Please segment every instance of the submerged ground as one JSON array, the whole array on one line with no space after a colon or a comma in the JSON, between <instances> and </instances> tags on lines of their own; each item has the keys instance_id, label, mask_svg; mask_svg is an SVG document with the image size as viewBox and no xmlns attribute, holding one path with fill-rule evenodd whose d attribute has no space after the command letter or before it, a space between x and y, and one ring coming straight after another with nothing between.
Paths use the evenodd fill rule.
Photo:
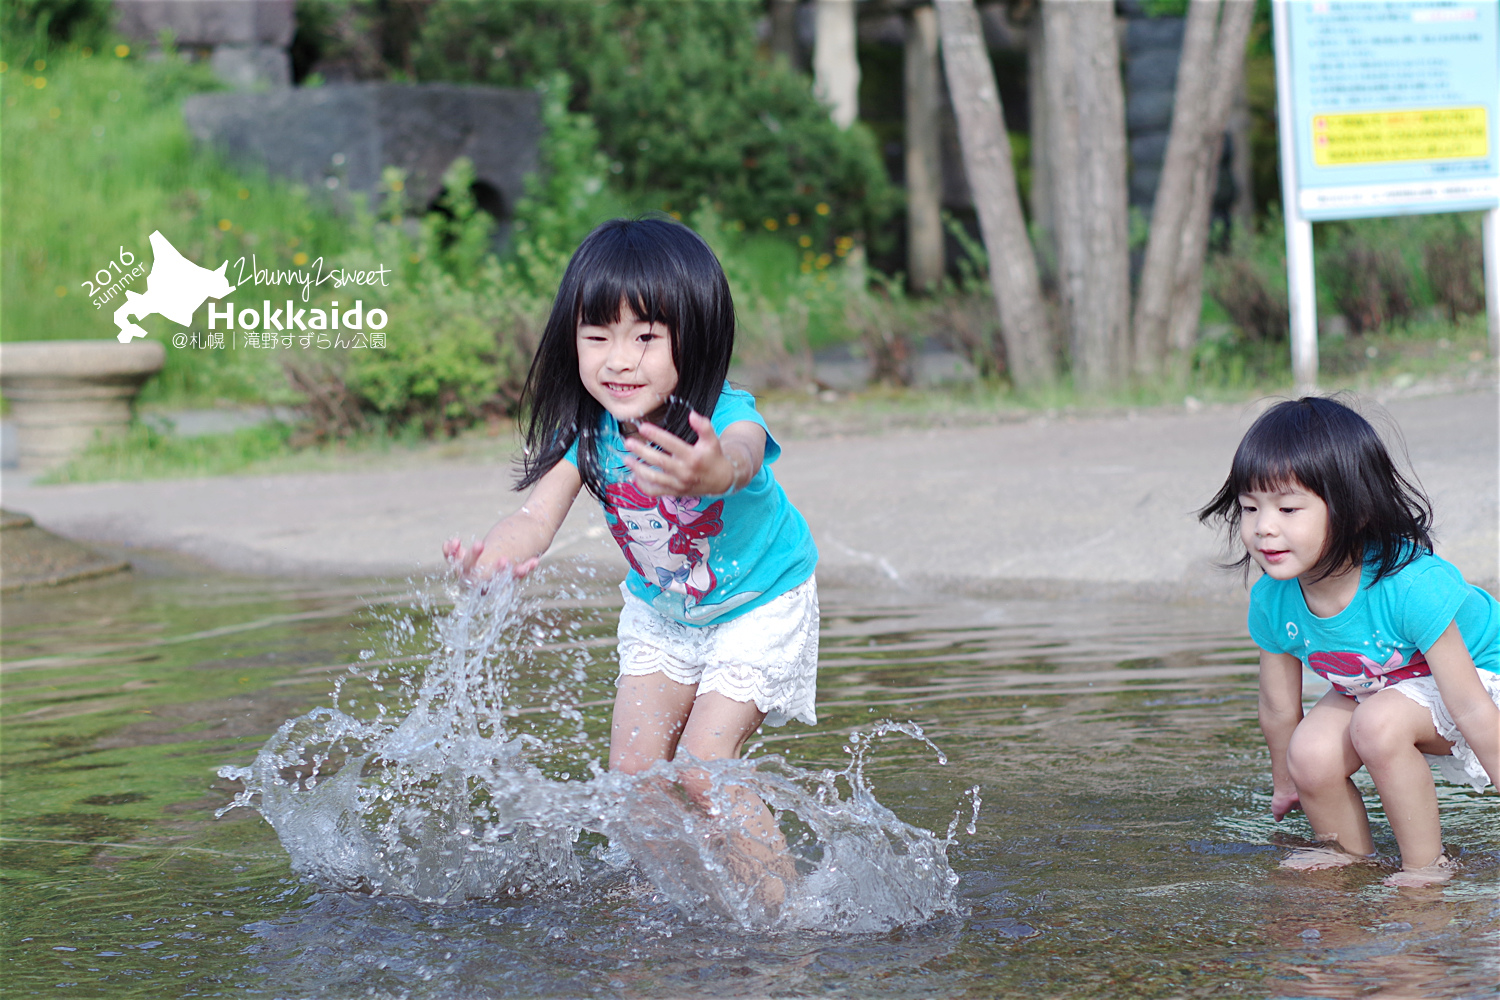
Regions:
<instances>
[{"instance_id":1,"label":"submerged ground","mask_svg":"<svg viewBox=\"0 0 1500 1000\"><path fill-rule=\"evenodd\" d=\"M334 681L413 612L408 593L372 581L287 583L172 571L7 598L5 644L4 974L7 994L80 997L242 996L307 997L1064 996L1478 997L1492 995L1500 964L1500 855L1495 796L1443 790L1445 838L1464 866L1453 882L1423 891L1385 889L1379 867L1300 875L1277 870L1280 854L1309 834L1300 816L1277 826L1268 817L1267 759L1255 723L1254 666L1237 610L1213 605L947 597L927 592L827 587L818 726L766 731L751 756L782 755L804 769L843 767L850 736L885 718L917 721L951 761L902 736L881 739L865 772L877 797L903 821L942 833L976 783L985 802L973 835L959 831L948 857L959 878L956 907L924 923L879 933L744 932L720 920L690 921L648 886L593 861L596 836L580 840L583 883L559 890L441 905L321 889L296 877L270 826L248 809L212 819L238 788L215 774L224 764L246 765L280 722L328 703ZM574 637L546 656L585 661L583 742L541 763L550 776L581 775L604 748L615 592L607 581L538 580L539 620ZM552 737L564 731L541 670L511 693L516 731ZM352 681L342 697L359 705L392 696ZM1395 848L1371 795L1381 852Z\"/></svg>"},{"instance_id":2,"label":"submerged ground","mask_svg":"<svg viewBox=\"0 0 1500 1000\"><path fill-rule=\"evenodd\" d=\"M975 831L949 848L959 905L926 923L875 934L755 933L688 919L647 886L596 863L590 834L578 845L585 881L564 891L442 905L322 890L296 877L272 829L248 809L211 818L239 790L217 770L247 763L279 724L322 704L364 649L413 641L396 623L420 619L407 578L447 532L481 532L506 503L504 469L454 462L424 468L237 480L35 488L6 482L6 504L65 534L193 552L258 577L134 551L134 574L4 597L2 757L5 765L3 962L7 994L47 996L498 997L557 996L1492 996L1500 970L1500 799L1449 787L1442 798L1445 839L1464 865L1452 883L1423 891L1384 889L1378 866L1298 876L1276 869L1282 850L1309 834L1300 816L1277 826L1268 818L1268 762L1255 724L1254 669L1235 583L1210 571L1217 542L1189 516L1218 486L1251 408L790 441L777 473L812 523L822 551L824 625L818 726L767 731L752 755L780 754L804 769L843 767L850 736L883 719L918 722L951 761L906 738L883 738L866 772L879 799L903 821L942 833L976 783L985 802ZM1497 410L1493 391L1391 401L1417 473L1438 505L1440 549L1479 582L1496 579ZM580 515L569 527L562 560L534 585L538 620L575 637L550 655L582 658L583 743L542 763L552 777L580 774L603 751L618 573L596 521ZM512 691L517 729L547 736L560 718L545 684ZM343 696L368 706L390 696L354 681ZM1395 847L1370 794L1381 853Z\"/></svg>"}]
</instances>

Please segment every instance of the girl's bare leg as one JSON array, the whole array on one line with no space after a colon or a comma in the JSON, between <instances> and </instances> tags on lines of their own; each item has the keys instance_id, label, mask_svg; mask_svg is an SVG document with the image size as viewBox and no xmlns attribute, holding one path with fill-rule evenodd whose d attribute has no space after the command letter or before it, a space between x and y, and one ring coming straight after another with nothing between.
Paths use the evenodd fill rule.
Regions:
<instances>
[{"instance_id":1,"label":"girl's bare leg","mask_svg":"<svg viewBox=\"0 0 1500 1000\"><path fill-rule=\"evenodd\" d=\"M663 673L655 672L644 676L625 676L620 679L613 710L609 763L610 770L633 774L644 771L657 761L672 759L694 704L696 685L684 685L671 680Z\"/></svg>"},{"instance_id":2,"label":"girl's bare leg","mask_svg":"<svg viewBox=\"0 0 1500 1000\"><path fill-rule=\"evenodd\" d=\"M1357 703L1353 699L1331 690L1315 704L1294 730L1288 749L1288 764L1303 809L1318 840L1335 842L1341 850L1317 849L1296 852L1282 863L1287 867L1310 870L1352 863L1360 857L1375 852L1362 797L1350 777L1363 763L1352 742L1350 729Z\"/></svg>"},{"instance_id":3,"label":"girl's bare leg","mask_svg":"<svg viewBox=\"0 0 1500 1000\"><path fill-rule=\"evenodd\" d=\"M1393 885L1421 885L1445 880L1450 873L1440 865L1445 862L1434 782L1423 753L1448 754L1453 745L1436 733L1429 709L1395 691L1382 691L1364 700L1354 712L1350 729L1352 744L1373 779L1401 853L1403 872L1387 881Z\"/></svg>"},{"instance_id":4,"label":"girl's bare leg","mask_svg":"<svg viewBox=\"0 0 1500 1000\"><path fill-rule=\"evenodd\" d=\"M725 817L731 843L738 853L749 856L757 870L744 872L743 877L753 885L764 902L778 906L784 899L786 888L795 878L795 870L784 838L771 812L755 794L741 786L731 786L726 789L731 803ZM753 704L735 701L717 692L706 692L696 698L678 747L702 761L737 757L745 741L760 725L766 715ZM683 772L683 786L701 806L708 807L711 783L704 771L693 769Z\"/></svg>"},{"instance_id":5,"label":"girl's bare leg","mask_svg":"<svg viewBox=\"0 0 1500 1000\"><path fill-rule=\"evenodd\" d=\"M696 686L680 684L659 673L620 678L613 713L609 769L630 774L640 773L658 761L673 759L679 748L703 761L737 756L745 740L758 728L765 716L754 705L734 701L712 691L698 696ZM740 786L729 787L730 808L725 818L736 851L753 859L755 870L743 872L745 882L755 885L765 903L780 904L795 873L784 839L769 810L757 796ZM710 779L701 769L689 769L682 774L683 788L700 807L709 808Z\"/></svg>"}]
</instances>

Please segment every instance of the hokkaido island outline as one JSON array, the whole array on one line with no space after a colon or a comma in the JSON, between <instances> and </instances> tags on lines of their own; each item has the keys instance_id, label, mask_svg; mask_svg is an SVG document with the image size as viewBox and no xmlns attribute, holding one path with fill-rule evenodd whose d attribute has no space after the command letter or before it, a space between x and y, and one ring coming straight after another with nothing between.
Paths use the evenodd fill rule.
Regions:
<instances>
[{"instance_id":1,"label":"hokkaido island outline","mask_svg":"<svg viewBox=\"0 0 1500 1000\"><path fill-rule=\"evenodd\" d=\"M144 294L126 290L124 303L115 311L113 318L119 332L116 338L122 343L129 343L134 338L147 336L148 331L136 324L153 313L162 315L183 326L189 326L197 309L209 298L220 299L234 291L235 286L229 284L226 277L227 259L214 270L201 267L186 259L158 230L151 234L150 239L153 255L153 262Z\"/></svg>"}]
</instances>

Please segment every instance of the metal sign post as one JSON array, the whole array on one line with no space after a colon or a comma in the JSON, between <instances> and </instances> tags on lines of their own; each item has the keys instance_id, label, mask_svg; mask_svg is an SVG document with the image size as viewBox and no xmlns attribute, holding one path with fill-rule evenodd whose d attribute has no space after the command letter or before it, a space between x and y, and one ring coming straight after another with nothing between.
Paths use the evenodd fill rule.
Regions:
<instances>
[{"instance_id":1,"label":"metal sign post","mask_svg":"<svg viewBox=\"0 0 1500 1000\"><path fill-rule=\"evenodd\" d=\"M1292 93L1292 83L1287 4L1286 0L1274 0L1272 10L1278 100L1277 107L1283 198L1283 208L1288 276L1288 297L1293 373L1297 395L1315 391L1318 368L1318 350L1316 320L1316 293L1311 223L1302 216L1295 194L1298 190L1296 157L1285 152L1295 149L1295 127L1291 101L1280 97Z\"/></svg>"},{"instance_id":2,"label":"metal sign post","mask_svg":"<svg viewBox=\"0 0 1500 1000\"><path fill-rule=\"evenodd\" d=\"M1294 380L1299 391L1311 391L1317 382L1316 298L1312 253L1311 222L1388 215L1485 210L1484 245L1487 307L1491 355L1500 357L1500 134L1500 0L1272 0Z\"/></svg>"},{"instance_id":3,"label":"metal sign post","mask_svg":"<svg viewBox=\"0 0 1500 1000\"><path fill-rule=\"evenodd\" d=\"M1492 209L1485 213L1483 224L1484 283L1488 328L1489 348L1491 359L1500 359L1500 209Z\"/></svg>"}]
</instances>

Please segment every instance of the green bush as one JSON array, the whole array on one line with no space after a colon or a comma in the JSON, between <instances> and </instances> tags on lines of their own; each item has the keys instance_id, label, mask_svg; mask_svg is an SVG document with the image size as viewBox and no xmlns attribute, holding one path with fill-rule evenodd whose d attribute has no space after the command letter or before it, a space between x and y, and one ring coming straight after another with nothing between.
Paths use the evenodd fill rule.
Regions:
<instances>
[{"instance_id":1,"label":"green bush","mask_svg":"<svg viewBox=\"0 0 1500 1000\"><path fill-rule=\"evenodd\" d=\"M6 60L27 63L39 57L44 58L57 47L69 43L79 47L102 48L108 40L112 16L111 0L7 0L0 8L0 52Z\"/></svg>"},{"instance_id":2,"label":"green bush","mask_svg":"<svg viewBox=\"0 0 1500 1000\"><path fill-rule=\"evenodd\" d=\"M1220 305L1243 337L1251 341L1278 343L1288 338L1289 310L1286 277L1284 230L1278 215L1274 214L1257 232L1235 231L1228 252L1211 256L1205 275L1205 287L1210 298Z\"/></svg>"},{"instance_id":3,"label":"green bush","mask_svg":"<svg viewBox=\"0 0 1500 1000\"><path fill-rule=\"evenodd\" d=\"M1392 324L1406 321L1414 311L1413 283L1411 271L1399 247L1389 237L1391 232L1346 226L1339 226L1319 262L1324 265L1323 282L1339 312L1346 317L1353 332L1362 333L1377 330Z\"/></svg>"},{"instance_id":4,"label":"green bush","mask_svg":"<svg viewBox=\"0 0 1500 1000\"><path fill-rule=\"evenodd\" d=\"M564 70L573 82L570 107L593 116L613 175L623 191L677 213L689 213L707 196L732 223L810 236L819 249L830 249L841 234L874 234L894 218L900 198L888 180L871 136L861 125L841 132L812 95L810 80L758 53L754 26L763 6L746 0L706 3L695 0L624 0L559 4L545 0L440 0L429 11L411 58L419 78L530 87Z\"/></svg>"},{"instance_id":5,"label":"green bush","mask_svg":"<svg viewBox=\"0 0 1500 1000\"><path fill-rule=\"evenodd\" d=\"M1435 310L1448 313L1450 323L1484 309L1481 272L1482 258L1478 212L1362 219L1319 224L1314 227L1314 269L1319 318L1344 315L1352 332L1360 335L1410 323ZM1236 232L1227 252L1212 255L1207 265L1205 289L1247 340L1283 341L1288 333L1285 238L1280 215L1274 208L1254 233Z\"/></svg>"},{"instance_id":6,"label":"green bush","mask_svg":"<svg viewBox=\"0 0 1500 1000\"><path fill-rule=\"evenodd\" d=\"M540 150L544 170L528 179L526 196L517 204L510 249L503 262L492 253L492 219L478 208L471 193L473 167L465 158L455 162L444 178L444 212L427 214L414 237L403 219L399 174L388 172L386 186L392 193L381 220L362 219L362 243L370 260L402 262L384 305L392 332L384 350L350 351L340 367L298 363L289 374L315 402L315 437L340 436L372 422L393 433L411 427L427 435L452 434L486 419L515 413L524 378L562 273L577 243L599 222L624 210L606 184L607 168L589 117L566 110L567 80L556 77L543 88L542 116L547 129Z\"/></svg>"},{"instance_id":7,"label":"green bush","mask_svg":"<svg viewBox=\"0 0 1500 1000\"><path fill-rule=\"evenodd\" d=\"M1483 258L1482 242L1478 232L1478 215L1453 214L1441 217L1441 222L1435 226L1423 245L1423 266L1435 304L1447 311L1450 322L1456 323L1464 316L1483 312L1485 307L1482 270Z\"/></svg>"},{"instance_id":8,"label":"green bush","mask_svg":"<svg viewBox=\"0 0 1500 1000\"><path fill-rule=\"evenodd\" d=\"M110 338L116 331L110 317L119 300L96 308L84 282L127 250L138 258L149 253L148 236L159 228L186 257L211 267L256 255L262 264L290 265L295 254L311 249L333 260L341 256L352 238L349 223L298 187L227 167L217 156L196 148L182 118L181 101L189 95L221 87L204 65L188 65L173 56L153 61L71 45L49 49L40 57L46 66L8 64L4 71L4 142L0 146L0 174L4 181L4 240L0 247L0 335L6 340ZM173 348L170 337L179 327L155 315L141 324L167 344L167 369L144 389L144 402L237 400L264 401L287 393L274 353Z\"/></svg>"}]
</instances>

